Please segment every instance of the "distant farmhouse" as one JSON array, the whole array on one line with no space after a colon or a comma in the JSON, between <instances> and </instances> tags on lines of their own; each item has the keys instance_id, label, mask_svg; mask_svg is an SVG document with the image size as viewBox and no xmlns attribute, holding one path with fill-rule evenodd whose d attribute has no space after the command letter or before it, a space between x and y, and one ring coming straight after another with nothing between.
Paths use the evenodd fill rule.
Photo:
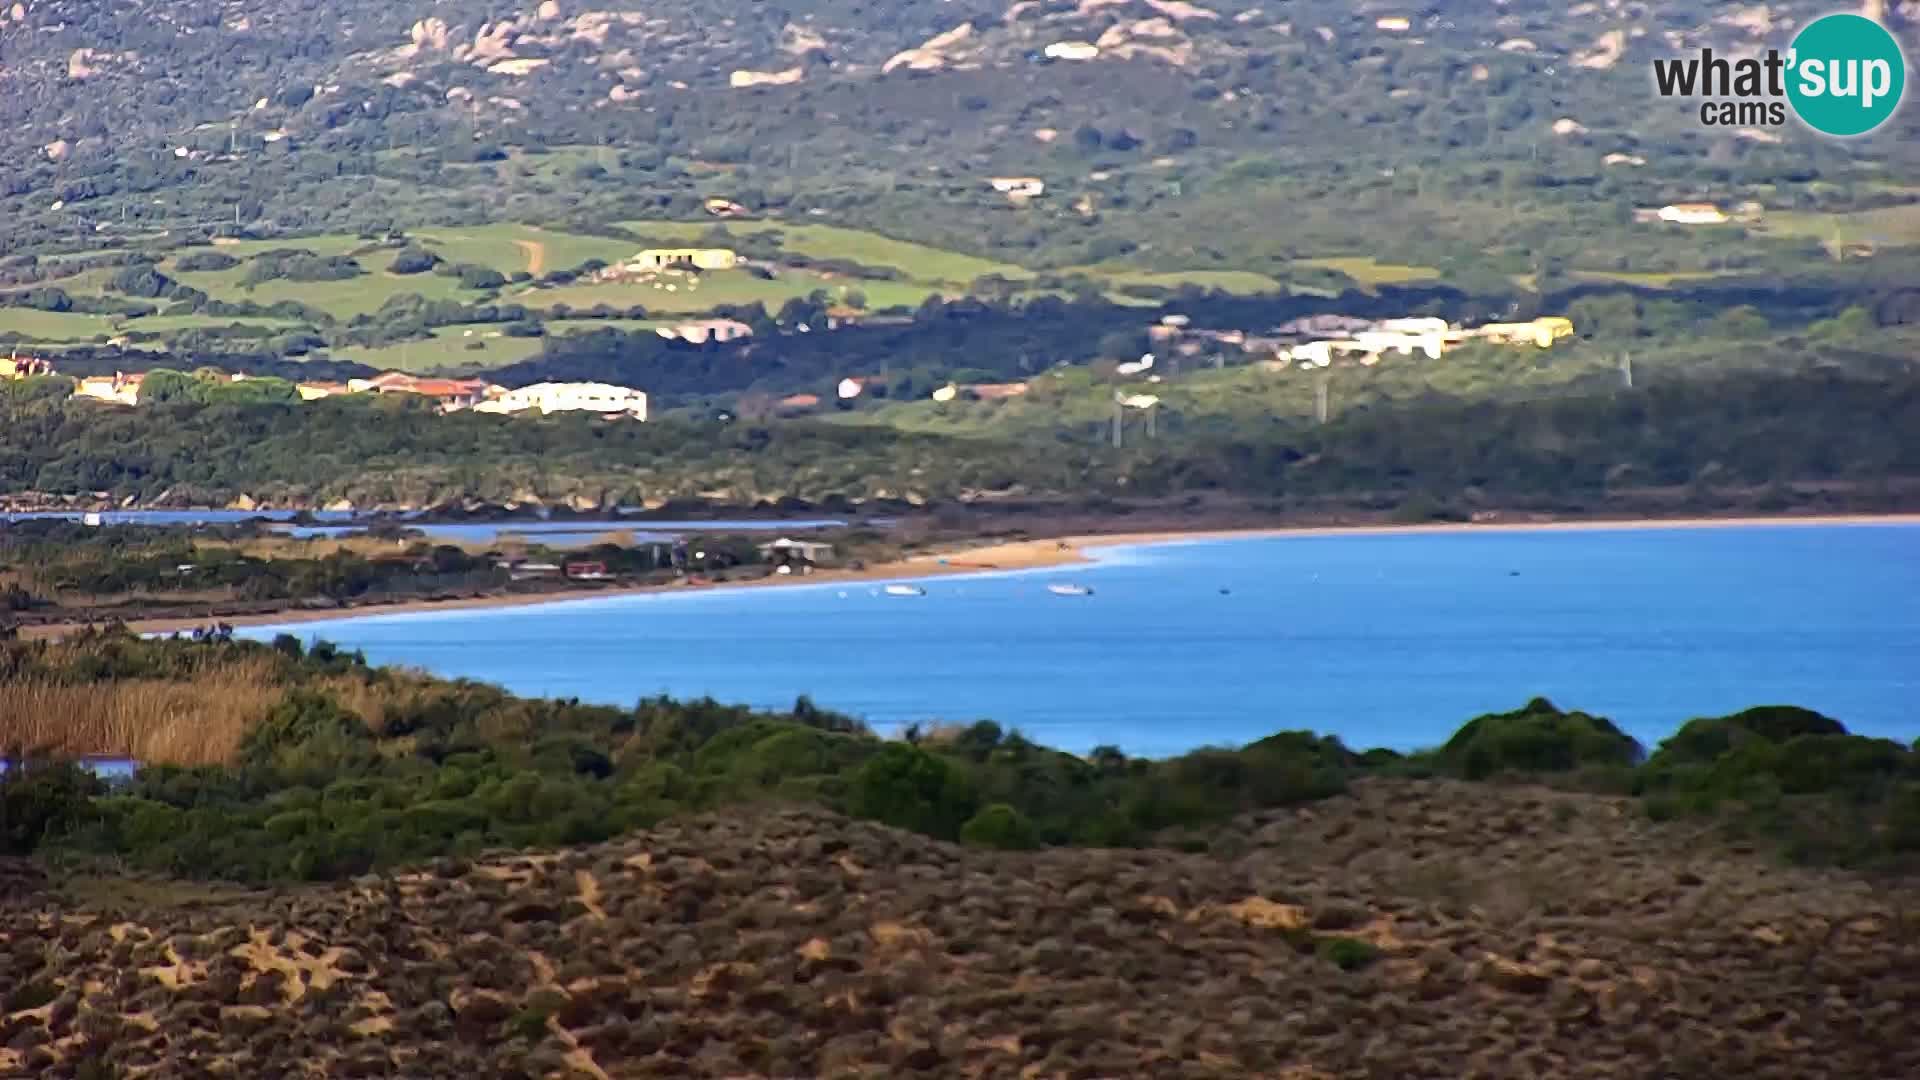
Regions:
<instances>
[{"instance_id":1,"label":"distant farmhouse","mask_svg":"<svg viewBox=\"0 0 1920 1080\"><path fill-rule=\"evenodd\" d=\"M713 271L730 270L739 266L741 261L737 253L729 249L686 248L682 249L649 249L641 251L628 261L627 268L635 272L658 271L669 269L691 269Z\"/></svg>"},{"instance_id":2,"label":"distant farmhouse","mask_svg":"<svg viewBox=\"0 0 1920 1080\"><path fill-rule=\"evenodd\" d=\"M989 180L990 185L998 192L1017 202L1044 195L1045 184L1042 179L1031 177L994 177Z\"/></svg>"},{"instance_id":3,"label":"distant farmhouse","mask_svg":"<svg viewBox=\"0 0 1920 1080\"><path fill-rule=\"evenodd\" d=\"M744 322L726 319L707 319L678 324L670 327L658 327L656 332L660 337L685 341L694 344L704 344L708 342L724 343L752 336L752 328Z\"/></svg>"},{"instance_id":4,"label":"distant farmhouse","mask_svg":"<svg viewBox=\"0 0 1920 1080\"><path fill-rule=\"evenodd\" d=\"M1728 214L1713 203L1678 203L1656 208L1642 208L1635 211L1635 219L1643 222L1654 221L1688 225L1722 224L1730 220Z\"/></svg>"}]
</instances>

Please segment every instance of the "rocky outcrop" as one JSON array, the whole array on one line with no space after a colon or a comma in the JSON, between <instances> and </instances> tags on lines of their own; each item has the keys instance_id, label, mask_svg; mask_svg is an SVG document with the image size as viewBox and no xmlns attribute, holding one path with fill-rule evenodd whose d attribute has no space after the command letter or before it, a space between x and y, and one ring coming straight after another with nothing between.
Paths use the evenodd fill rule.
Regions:
<instances>
[{"instance_id":1,"label":"rocky outcrop","mask_svg":"<svg viewBox=\"0 0 1920 1080\"><path fill-rule=\"evenodd\" d=\"M912 70L938 70L955 62L954 52L973 38L973 26L969 23L964 23L931 38L918 47L899 52L885 62L881 72L886 73L903 67Z\"/></svg>"},{"instance_id":2,"label":"rocky outcrop","mask_svg":"<svg viewBox=\"0 0 1920 1080\"><path fill-rule=\"evenodd\" d=\"M1616 29L1607 32L1600 37L1591 49L1575 54L1572 62L1579 67L1597 70L1609 69L1619 62L1625 51L1626 35L1623 31Z\"/></svg>"},{"instance_id":3,"label":"rocky outcrop","mask_svg":"<svg viewBox=\"0 0 1920 1080\"><path fill-rule=\"evenodd\" d=\"M446 52L450 47L450 28L444 20L438 17L431 17L416 22L412 27L409 34L412 47L416 52Z\"/></svg>"}]
</instances>

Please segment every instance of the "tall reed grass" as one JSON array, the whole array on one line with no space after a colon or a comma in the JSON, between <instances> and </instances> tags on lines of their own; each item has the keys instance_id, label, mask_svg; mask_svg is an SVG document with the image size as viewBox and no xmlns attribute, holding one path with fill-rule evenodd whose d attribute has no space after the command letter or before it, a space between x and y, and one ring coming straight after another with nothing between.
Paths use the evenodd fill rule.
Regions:
<instances>
[{"instance_id":1,"label":"tall reed grass","mask_svg":"<svg viewBox=\"0 0 1920 1080\"><path fill-rule=\"evenodd\" d=\"M187 680L123 679L70 686L35 678L0 683L0 748L41 749L62 756L98 755L131 758L145 764L202 765L232 761L247 731L266 716L285 693L286 686L271 659L259 658L203 668Z\"/></svg>"}]
</instances>

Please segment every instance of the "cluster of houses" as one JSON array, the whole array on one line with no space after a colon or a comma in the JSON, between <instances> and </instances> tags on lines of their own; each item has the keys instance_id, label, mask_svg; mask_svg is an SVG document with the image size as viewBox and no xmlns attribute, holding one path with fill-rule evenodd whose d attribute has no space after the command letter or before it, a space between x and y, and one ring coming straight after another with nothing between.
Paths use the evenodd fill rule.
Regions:
<instances>
[{"instance_id":1,"label":"cluster of houses","mask_svg":"<svg viewBox=\"0 0 1920 1080\"><path fill-rule=\"evenodd\" d=\"M1264 335L1251 335L1239 330L1190 330L1186 316L1169 315L1148 331L1157 348L1170 349L1178 355L1195 356L1206 350L1207 343L1232 346L1248 354L1267 356L1266 366L1277 369L1296 364L1303 367L1326 368L1343 359L1370 367L1389 354L1438 359L1447 351L1472 342L1548 348L1575 333L1571 321L1561 316L1546 316L1523 322L1486 324L1462 329L1434 316L1370 320L1334 314L1322 314L1295 319ZM1118 366L1120 375L1141 375L1156 367L1157 355L1150 353L1135 361Z\"/></svg>"},{"instance_id":2,"label":"cluster of houses","mask_svg":"<svg viewBox=\"0 0 1920 1080\"><path fill-rule=\"evenodd\" d=\"M613 384L586 382L547 382L511 389L479 379L422 378L397 371L343 382L304 381L294 384L301 402L342 395L369 393L408 393L433 399L442 412L468 411L509 415L525 413L544 415L563 412L582 412L608 417L647 420L647 395L641 391ZM148 372L116 372L111 374L76 378L72 397L125 406L139 405ZM0 359L0 382L56 374L53 364L48 359L16 354ZM247 381L251 376L239 373L211 373L203 371L195 376L230 383Z\"/></svg>"},{"instance_id":3,"label":"cluster of houses","mask_svg":"<svg viewBox=\"0 0 1920 1080\"><path fill-rule=\"evenodd\" d=\"M353 379L343 383L303 382L296 385L303 401L345 394L370 393L402 393L419 395L434 399L442 412L472 411L479 413L510 415L528 413L547 415L558 412L584 412L604 416L622 416L644 421L647 417L647 394L619 385L589 382L569 383L547 382L511 389L479 379L422 378L398 372L388 372L365 379Z\"/></svg>"},{"instance_id":4,"label":"cluster of houses","mask_svg":"<svg viewBox=\"0 0 1920 1080\"><path fill-rule=\"evenodd\" d=\"M305 381L294 384L301 401L312 401L340 395L406 393L430 398L443 413L462 411L509 415L525 413L543 415L561 412L582 412L609 417L624 417L644 421L647 417L647 395L640 390L604 383L542 383L511 389L479 379L421 378L396 371L344 382ZM117 372L111 375L89 376L76 380L74 397L127 406L139 405L147 372ZM239 382L250 378L243 374L222 374L222 381Z\"/></svg>"}]
</instances>

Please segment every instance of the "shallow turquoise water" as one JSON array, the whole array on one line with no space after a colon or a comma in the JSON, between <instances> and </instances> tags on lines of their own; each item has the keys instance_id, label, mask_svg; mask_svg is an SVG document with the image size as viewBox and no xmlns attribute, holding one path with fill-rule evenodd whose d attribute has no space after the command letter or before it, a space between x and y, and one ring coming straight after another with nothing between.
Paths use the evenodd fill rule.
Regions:
<instances>
[{"instance_id":1,"label":"shallow turquoise water","mask_svg":"<svg viewBox=\"0 0 1920 1080\"><path fill-rule=\"evenodd\" d=\"M1517 707L1534 696L1609 716L1650 745L1691 717L1780 702L1820 709L1861 732L1911 740L1920 735L1920 525L1858 525L1297 536L1107 549L1098 565L1070 570L924 579L925 597L889 597L867 583L624 597L516 609L392 615L246 631L263 639L281 630L365 649L370 659L496 682L518 692L624 704L657 692L784 707L800 694L886 729L911 721L993 719L1048 744L1079 752L1104 743L1156 756L1207 744L1236 744L1291 727L1338 735L1352 745L1409 748L1437 743L1474 714ZM1069 580L1094 587L1092 597L1055 597L1044 585Z\"/></svg>"}]
</instances>

